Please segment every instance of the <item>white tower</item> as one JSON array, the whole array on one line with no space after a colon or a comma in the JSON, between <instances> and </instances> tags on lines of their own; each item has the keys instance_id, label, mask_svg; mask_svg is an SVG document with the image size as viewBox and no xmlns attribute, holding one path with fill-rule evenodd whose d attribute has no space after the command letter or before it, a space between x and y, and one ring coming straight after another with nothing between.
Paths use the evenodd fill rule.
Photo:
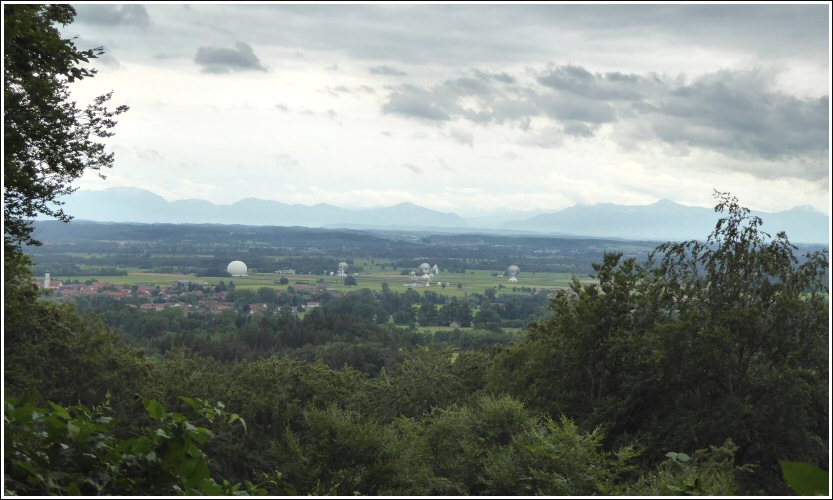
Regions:
<instances>
[{"instance_id":1,"label":"white tower","mask_svg":"<svg viewBox=\"0 0 833 500\"><path fill-rule=\"evenodd\" d=\"M437 264L436 264L432 267L431 272L431 274L435 276L438 276L439 274L439 269Z\"/></svg>"},{"instance_id":2,"label":"white tower","mask_svg":"<svg viewBox=\"0 0 833 500\"><path fill-rule=\"evenodd\" d=\"M43 288L45 289L49 289L51 284L50 273L46 271L43 284Z\"/></svg>"}]
</instances>

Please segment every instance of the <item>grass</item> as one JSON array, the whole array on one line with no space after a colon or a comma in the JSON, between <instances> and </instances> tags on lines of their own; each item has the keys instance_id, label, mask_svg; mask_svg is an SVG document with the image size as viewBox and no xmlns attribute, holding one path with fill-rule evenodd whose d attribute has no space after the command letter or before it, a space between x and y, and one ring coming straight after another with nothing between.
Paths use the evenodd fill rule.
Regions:
<instances>
[{"instance_id":1,"label":"grass","mask_svg":"<svg viewBox=\"0 0 833 500\"><path fill-rule=\"evenodd\" d=\"M447 326L421 326L417 329L422 333L429 333L434 334L442 332L450 333L456 330L463 332L486 331L481 328L469 327L464 327L454 328ZM525 330L524 328L501 328L502 331L509 333L519 333Z\"/></svg>"},{"instance_id":2,"label":"grass","mask_svg":"<svg viewBox=\"0 0 833 500\"><path fill-rule=\"evenodd\" d=\"M302 283L314 286L325 284L329 287L343 292L365 288L372 290L381 291L383 283L387 283L392 291L402 293L408 289L405 285L410 284L412 279L410 275L402 275L399 270L391 270L389 260L381 259L356 259L354 266L364 268L363 272L356 276L357 286L351 287L344 285L344 279L336 276L306 275L291 275L285 276L272 273L252 273L244 277L197 277L175 273L155 273L143 271L137 268L127 267L128 276L102 276L98 275L63 277L54 275L53 279L66 281L75 280L82 282L92 279L115 284L140 285L156 285L165 286L174 284L178 280L190 280L217 285L221 280L227 284L233 281L238 288L256 290L263 287L285 290L290 286L296 286ZM518 284L510 284L507 277L501 276L502 270L473 270L463 273L443 273L433 278L430 287L414 287L417 292L431 291L449 296L465 297L470 294L478 293L482 294L489 288L496 288L499 294L518 294L529 293L520 290L521 287L539 289L565 288L569 286L573 275L568 273L541 272L537 273L520 273ZM276 283L282 277L286 277L290 283L283 285ZM580 281L589 282L593 281L589 276L579 276ZM444 289L436 284L440 282L449 284ZM380 267L386 264L386 270ZM492 276L498 271L498 276Z\"/></svg>"}]
</instances>

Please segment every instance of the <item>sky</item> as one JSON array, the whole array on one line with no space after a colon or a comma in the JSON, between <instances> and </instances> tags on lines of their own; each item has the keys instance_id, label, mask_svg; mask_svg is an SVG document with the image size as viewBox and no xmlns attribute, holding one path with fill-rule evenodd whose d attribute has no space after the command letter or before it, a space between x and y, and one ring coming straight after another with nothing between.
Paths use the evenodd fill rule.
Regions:
<instances>
[{"instance_id":1,"label":"sky","mask_svg":"<svg viewBox=\"0 0 833 500\"><path fill-rule=\"evenodd\" d=\"M777 211L805 205L830 213L830 8L827 4L551 5L394 4L368 5L76 4L77 19L61 31L81 48L104 47L107 53L95 62L97 77L73 84L73 97L81 104L112 90L112 103L130 105L108 143L117 158L105 181L87 174L75 184L85 190L128 185L149 190L169 200L200 198L224 205L250 197L302 204L326 203L349 208L388 206L407 202L468 217L501 211L552 212L577 204L613 203L636 205L667 199L687 205L714 206L713 190L732 192L750 209Z\"/></svg>"}]
</instances>

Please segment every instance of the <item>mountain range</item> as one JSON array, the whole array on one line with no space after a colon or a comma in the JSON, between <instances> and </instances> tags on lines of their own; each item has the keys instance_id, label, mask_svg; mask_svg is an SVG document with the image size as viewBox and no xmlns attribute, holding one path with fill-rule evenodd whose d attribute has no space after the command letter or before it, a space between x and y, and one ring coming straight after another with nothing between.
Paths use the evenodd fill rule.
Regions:
<instances>
[{"instance_id":1,"label":"mountain range","mask_svg":"<svg viewBox=\"0 0 833 500\"><path fill-rule=\"evenodd\" d=\"M553 213L498 212L492 215L465 219L453 213L440 212L409 203L374 209L347 209L323 203L314 205L287 204L276 201L248 198L229 205L218 205L205 200L193 199L169 202L150 191L125 186L96 191L79 190L65 199L65 211L80 220L151 223L200 223L381 229L423 230L441 232L475 232L543 234L649 240L681 240L703 238L713 230L719 215L709 208L682 205L668 200L661 200L653 204L639 206L608 204L578 205ZM786 211L771 213L751 212L764 220L763 229L773 234L785 230L791 241L805 243L829 243L829 217L807 205Z\"/></svg>"}]
</instances>

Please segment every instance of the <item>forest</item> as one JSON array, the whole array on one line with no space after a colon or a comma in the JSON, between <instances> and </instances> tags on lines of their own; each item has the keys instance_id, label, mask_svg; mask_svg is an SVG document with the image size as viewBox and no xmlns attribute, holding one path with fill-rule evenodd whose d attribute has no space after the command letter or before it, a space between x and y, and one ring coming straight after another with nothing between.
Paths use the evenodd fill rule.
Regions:
<instances>
[{"instance_id":1,"label":"forest","mask_svg":"<svg viewBox=\"0 0 833 500\"><path fill-rule=\"evenodd\" d=\"M396 266L409 267L424 257L495 270L508 264L505 237L440 236L414 242L422 251L418 255L401 240L291 228L119 226L110 248L87 236L101 226L73 223L55 202L83 172L112 167L113 158L97 140L108 137L125 107L108 108L111 93L95 99L84 111L67 101L69 83L96 75L85 63L104 53L99 49L80 51L54 28L73 22L74 8L64 5L4 5L5 82L3 350L4 372L3 495L365 495L632 495L829 495L829 255L826 248L800 252L783 233L769 235L760 230L761 221L729 193L716 193L717 226L700 240L662 243L645 252L595 248L594 261L560 270L574 275L569 286L548 295L494 290L455 297L429 292L353 289L299 315L295 297L259 290L233 290L234 309L217 314L168 310L144 312L101 296L59 301L33 284L33 271L59 264L105 268L171 266L175 272L205 273L234 256L215 249L192 269L183 269L180 255L192 254L195 233L209 246L231 231L254 258L294 244L294 256L337 240L345 253L370 243L396 253ZM51 254L41 230L49 225L64 233L75 255L66 261L66 246ZM448 322L460 322L460 328L434 332L415 327ZM254 315L245 306L260 293L267 313ZM45 226L31 222L38 214L59 219ZM280 241L244 236L256 234L281 234ZM153 238L128 237L138 231L154 231ZM541 243L519 237L518 246ZM532 272L535 259L519 263ZM543 258L541 266L563 265Z\"/></svg>"}]
</instances>

